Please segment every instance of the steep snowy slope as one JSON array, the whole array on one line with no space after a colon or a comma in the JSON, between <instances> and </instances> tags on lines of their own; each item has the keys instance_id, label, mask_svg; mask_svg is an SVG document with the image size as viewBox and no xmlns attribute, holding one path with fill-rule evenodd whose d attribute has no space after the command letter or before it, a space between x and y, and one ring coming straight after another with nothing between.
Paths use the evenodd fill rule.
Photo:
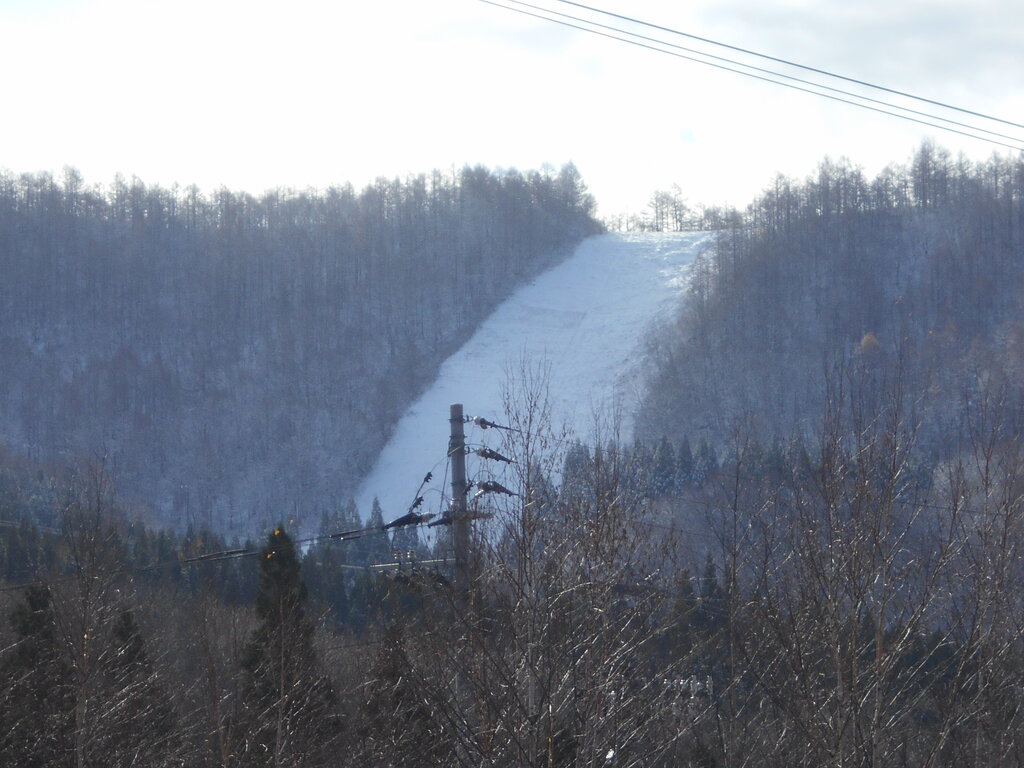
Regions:
<instances>
[{"instance_id":1,"label":"steep snowy slope","mask_svg":"<svg viewBox=\"0 0 1024 768\"><path fill-rule=\"evenodd\" d=\"M355 499L364 517L376 496L380 500L386 521L404 513L428 469L438 475L432 485L440 488L448 436L449 404L463 402L466 414L504 423L501 396L526 359L532 368L546 367L554 423L568 425L584 441L592 432L595 413L606 414L619 403L627 415L634 403L645 333L654 322L670 314L685 286L688 269L695 257L712 243L708 233L676 234L609 234L586 239L569 259L545 273L498 307L467 343L444 364L436 381L401 419ZM487 441L496 447L499 438L491 432ZM628 439L628 422L621 425Z\"/></svg>"}]
</instances>

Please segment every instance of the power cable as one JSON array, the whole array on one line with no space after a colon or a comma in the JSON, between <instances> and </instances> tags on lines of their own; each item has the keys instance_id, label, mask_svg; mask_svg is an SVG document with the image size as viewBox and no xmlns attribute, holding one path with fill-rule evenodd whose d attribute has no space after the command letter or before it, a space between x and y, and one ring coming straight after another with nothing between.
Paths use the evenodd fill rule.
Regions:
<instances>
[{"instance_id":1,"label":"power cable","mask_svg":"<svg viewBox=\"0 0 1024 768\"><path fill-rule=\"evenodd\" d=\"M868 104L796 85L680 53L576 24L503 4L494 0L479 0L486 4L574 29L707 66L824 98L921 125L974 139L1016 151L1024 151L1024 146L1007 143L966 131L873 106ZM748 64L727 60L736 66L758 69ZM893 109L916 112L907 108L885 103ZM931 119L956 123L940 116L928 115ZM970 126L971 130L988 133L992 132L977 126ZM616 29L621 34L643 37L624 30ZM853 97L867 101L875 100L854 94ZM817 88L836 90L820 84L813 84ZM790 77L780 73L771 73L777 77ZM673 45L659 40L660 45L671 46ZM582 21L586 24L596 25L596 22ZM721 58L706 54L700 54L710 58ZM1002 120L996 120L1013 125L1017 124ZM518 0L505 0L505 2L518 2ZM546 13L558 13L553 10Z\"/></svg>"},{"instance_id":2,"label":"power cable","mask_svg":"<svg viewBox=\"0 0 1024 768\"><path fill-rule=\"evenodd\" d=\"M211 552L183 558L179 557L145 565L131 566L99 571L93 575L111 578L119 576L144 573L172 566L184 567L204 563L214 563L263 555L263 548L255 549L236 548L233 549ZM374 526L354 531L330 534L324 534L293 540L292 545L297 549L306 544L321 542L353 540L375 535L386 536L387 531ZM78 574L67 574L49 579L39 579L12 585L0 586L0 593L18 591L37 586L47 586L74 581L82 577ZM364 571L371 566L347 565L342 567L358 568ZM271 554L278 548L271 548Z\"/></svg>"},{"instance_id":3,"label":"power cable","mask_svg":"<svg viewBox=\"0 0 1024 768\"><path fill-rule=\"evenodd\" d=\"M570 0L553 0L558 2L661 31L695 40L749 55L858 85L900 96L954 111L1019 128L1024 128L1024 124L1014 122L928 98L922 97L906 92L835 73L751 50L644 21L640 19L607 11ZM518 2L518 0L505 0L509 2Z\"/></svg>"},{"instance_id":4,"label":"power cable","mask_svg":"<svg viewBox=\"0 0 1024 768\"><path fill-rule=\"evenodd\" d=\"M144 573L168 566L189 566L202 563L212 563L258 556L264 552L263 548L257 549L235 548L154 563L143 566L130 566L106 571L104 575L111 577L128 574ZM317 535L294 540L291 545L299 549L302 545L320 542L347 541L373 536L387 536L388 528L379 526L368 526L360 529ZM34 586L49 585L77 580L81 575L70 574L46 580L38 580L12 585L0 586L0 593L22 590ZM700 538L714 538L713 531L697 531L674 524L655 523L651 521L640 521L639 526L668 530ZM892 503L904 506L942 511L951 511L949 506L917 501L894 499ZM483 428L493 427L517 433L524 438L538 438L537 434L496 424L479 417L472 422ZM994 510L984 511L956 505L958 512L982 516L992 514ZM603 448L602 453L621 459L635 458L630 454ZM422 520L403 526L409 528L426 527L433 516L425 516ZM570 445L585 445L579 441L550 437L551 441ZM359 566L347 564L341 567L363 570L373 570L373 566ZM432 476L432 469L420 484L417 494L421 491ZM439 492L442 506L445 498L443 486ZM447 461L443 481L447 481L448 467Z\"/></svg>"},{"instance_id":5,"label":"power cable","mask_svg":"<svg viewBox=\"0 0 1024 768\"><path fill-rule=\"evenodd\" d=\"M504 2L514 3L516 5L528 7L545 13L549 13L596 27L628 35L635 38L660 45L667 46L672 49L684 51L725 63L746 68L772 77L776 77L820 89L852 98L898 110L922 117L937 120L947 124L957 126L1011 141L1022 141L1018 137L983 128L978 126L950 119L931 113L913 109L896 104L838 88L802 78L749 64L684 46L664 41L660 39L646 36L616 27L603 24L579 17L552 10L520 0L504 0ZM801 67L811 71L829 74L809 67ZM696 60L685 56L688 60L697 61L700 63L709 63L702 60ZM824 93L819 93L812 91L806 91L823 96L828 96ZM997 120L980 114L980 116L990 120ZM665 29L657 26L647 24L658 29ZM853 103L855 106L866 106L858 103ZM784 83L772 81L779 85L785 85ZM839 100L845 103L852 103L842 99ZM864 83L862 84L872 87L877 87ZM966 110L956 110L963 112L970 112ZM645 22L636 21L639 25ZM899 95L906 95L911 98L917 98L904 94ZM950 109L957 109L954 107L946 107ZM849 80L841 77L838 79ZM748 73L738 72L740 74L746 74ZM1000 120L997 122L1008 122ZM736 71L733 70L726 68L730 71ZM1016 124L1009 123L1011 126ZM835 77L839 77L834 75L829 75ZM917 100L928 101L922 99ZM575 3L569 3L575 5ZM554 21L554 19L548 19Z\"/></svg>"},{"instance_id":6,"label":"power cable","mask_svg":"<svg viewBox=\"0 0 1024 768\"><path fill-rule=\"evenodd\" d=\"M448 481L448 477L450 466L450 455L445 463L445 468L440 490L439 491L440 495L436 517L440 518L443 517L445 504L448 497L446 494L445 489Z\"/></svg>"}]
</instances>

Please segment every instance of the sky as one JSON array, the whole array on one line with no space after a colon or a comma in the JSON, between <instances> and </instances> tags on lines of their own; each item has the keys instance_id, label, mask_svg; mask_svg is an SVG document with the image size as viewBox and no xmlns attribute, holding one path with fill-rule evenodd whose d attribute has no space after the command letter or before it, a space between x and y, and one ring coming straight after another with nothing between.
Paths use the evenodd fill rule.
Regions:
<instances>
[{"instance_id":1,"label":"sky","mask_svg":"<svg viewBox=\"0 0 1024 768\"><path fill-rule=\"evenodd\" d=\"M689 203L746 205L780 173L800 181L824 158L846 158L872 175L891 162L905 162L925 138L979 160L1009 150L530 17L476 0L380 0L348 4L330 0L0 0L0 66L3 72L0 167L16 173L78 168L89 183L108 184L117 173L151 184L233 188L258 194L270 188L321 188L348 182L359 188L380 176L395 177L472 164L524 170L575 162L604 215L642 211L654 191L676 185ZM1017 0L629 0L592 0L594 7L1024 124L1024 6ZM626 23L551 0L529 0L541 6L623 27ZM629 29L691 48L703 44L632 25ZM986 126L1024 138L1024 128ZM741 58L735 51L705 47L717 55Z\"/></svg>"}]
</instances>

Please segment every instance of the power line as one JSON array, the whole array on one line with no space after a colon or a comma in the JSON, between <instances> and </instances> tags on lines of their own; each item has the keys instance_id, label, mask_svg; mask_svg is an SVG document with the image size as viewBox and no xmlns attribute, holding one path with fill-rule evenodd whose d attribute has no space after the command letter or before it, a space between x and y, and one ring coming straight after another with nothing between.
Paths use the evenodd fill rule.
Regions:
<instances>
[{"instance_id":1,"label":"power line","mask_svg":"<svg viewBox=\"0 0 1024 768\"><path fill-rule=\"evenodd\" d=\"M666 46L673 49L684 51L718 61L741 67L773 77L782 78L789 81L799 83L833 93L864 101L870 103L902 111L910 114L937 120L950 125L957 126L989 135L998 138L1006 139L1012 141L1021 141L1018 137L983 128L982 127L946 118L935 114L914 109L849 91L791 75L760 67L695 49L664 41L658 38L650 37L638 34L621 28L603 24L579 17L552 10L520 0L504 0L504 2L514 3L516 5L528 7L545 13L549 13L603 29L609 30L623 34L626 34L638 39ZM841 102L863 107L867 105L849 102L844 99L839 99ZM827 93L819 93L815 91L805 91L813 94L827 97ZM703 60L696 60L689 57L683 57L696 62L701 63L709 64ZM808 69L815 72L821 72L812 68L805 67L804 69ZM785 85L785 83L769 80L779 85ZM728 68L724 68L728 71L736 71ZM736 72L739 74L749 74L742 72ZM840 78L838 79L848 80L848 78ZM953 107L947 107L951 109L957 109ZM643 22L636 21L642 25ZM917 99L923 101L928 101L923 99ZM987 119L994 120L994 118L986 118ZM517 10L515 9L509 8L509 10ZM659 30L664 28L657 27ZM624 39L623 42L629 42ZM964 112L965 110L957 110ZM897 114L893 116L901 116ZM554 19L548 19L554 21ZM668 53L668 51L662 51ZM924 123L930 125L930 123Z\"/></svg>"},{"instance_id":2,"label":"power line","mask_svg":"<svg viewBox=\"0 0 1024 768\"><path fill-rule=\"evenodd\" d=\"M943 102L922 97L906 92L835 73L751 50L644 21L640 19L607 11L570 0L554 0L558 2L577 7L611 17L713 45L818 74L922 102L1018 128L1024 128L1024 124L1014 122L956 106ZM511 3L519 0L506 0Z\"/></svg>"},{"instance_id":3,"label":"power line","mask_svg":"<svg viewBox=\"0 0 1024 768\"><path fill-rule=\"evenodd\" d=\"M127 566L101 572L108 577L148 572L169 566L183 567L204 563L212 563L258 556L264 553L265 549L235 548L176 558L140 566ZM293 540L292 546L298 548L311 543L338 541L350 541L375 536L387 536L389 525L379 526L374 525L352 530L321 534ZM584 442L543 435L516 428L503 426L479 417L465 421L484 428L494 427L518 435L524 439L543 438L566 445L587 447ZM891 503L923 509L932 509L942 511L956 511L982 516L987 512L955 504L951 507L915 500L893 499ZM674 522L667 524L643 520L637 522L640 529L647 527L668 530L700 538L717 538L712 530L698 531L681 526ZM68 574L50 579L43 579L12 585L0 586L1 593L81 579L81 574ZM635 461L637 457L631 452L596 446L604 454L618 459ZM363 566L339 563L340 567L369 571L379 568L401 565L401 563L383 563ZM405 529L424 527L434 516L430 515L402 525ZM432 478L439 461L424 478L417 490L417 496ZM447 478L452 451L448 455L442 487ZM444 558L423 563L448 562ZM463 441L460 454L465 455L466 447ZM443 489L440 493L442 505L445 497ZM500 457L504 462L510 459ZM273 547L270 554L278 549ZM475 478L470 487L476 483Z\"/></svg>"},{"instance_id":4,"label":"power line","mask_svg":"<svg viewBox=\"0 0 1024 768\"><path fill-rule=\"evenodd\" d=\"M610 28L592 21L576 18L583 24L593 25L588 27L503 4L494 0L479 0L482 2L500 8L606 38L735 74L741 75L775 85L806 93L921 125L974 139L1005 148L1017 151L1024 151L1024 146L1017 144L1010 144L970 132L910 116L913 114L924 115L931 119L956 125L963 125L971 130L1002 137L1003 135L981 127L960 123L941 116L922 112L833 88L819 83L813 83L781 73L765 70L743 63L706 53L698 53L706 58L698 58L659 47L594 29L593 26ZM735 66L763 72L770 72L772 77L757 74L706 60L707 57L729 62ZM989 117L969 110L957 109L959 111L1015 126L1016 123ZM789 79L810 85L821 90L815 90L775 79L773 77ZM647 40L652 39L618 28L611 27L615 32ZM873 106L864 101L884 104L894 110L902 110L911 114L904 114ZM664 41L656 40L658 45L690 50ZM824 92L822 90L847 94L857 101ZM545 13L557 14L559 12L543 9ZM1006 137L1013 141L1024 141L1015 137ZM517 4L520 0L503 0ZM813 71L814 67L805 67ZM902 96L897 90L893 92ZM945 106L938 102L937 106Z\"/></svg>"},{"instance_id":5,"label":"power line","mask_svg":"<svg viewBox=\"0 0 1024 768\"><path fill-rule=\"evenodd\" d=\"M200 554L188 557L178 557L145 565L129 566L111 569L98 569L94 575L110 578L121 576L145 573L167 567L176 566L180 567L242 559L259 556L265 552L263 548L255 549L237 548ZM298 548L306 544L321 542L354 540L376 535L386 536L387 531L376 527L369 527L353 531L312 536L292 541L292 546ZM0 586L0 593L17 591L39 586L46 586L74 581L81 578L81 574L66 574L48 579L38 579L17 584ZM372 566L340 565L355 569L370 570ZM270 553L278 551L279 547L271 547Z\"/></svg>"},{"instance_id":6,"label":"power line","mask_svg":"<svg viewBox=\"0 0 1024 768\"><path fill-rule=\"evenodd\" d=\"M257 556L264 553L264 549L233 548L224 550L203 553L187 557L178 557L144 565L128 566L100 571L97 576L102 575L111 578L119 576L144 573L172 566L182 567L205 563L214 563ZM341 532L327 533L291 540L292 548L301 549L304 545L322 542L359 540L373 536L387 536L390 525L379 526L375 525ZM12 585L0 586L0 593L22 590L37 586L46 586L78 580L82 575L73 573L46 579L39 579ZM433 516L429 515L414 522L404 523L401 527L407 529L425 526ZM424 477L417 491L417 497L433 476L433 472L441 462L439 461ZM372 565L362 566L350 564L337 564L341 567L368 571L373 569ZM47 530L59 535L67 531L37 527L37 530ZM279 549L273 546L268 553L272 554Z\"/></svg>"}]
</instances>

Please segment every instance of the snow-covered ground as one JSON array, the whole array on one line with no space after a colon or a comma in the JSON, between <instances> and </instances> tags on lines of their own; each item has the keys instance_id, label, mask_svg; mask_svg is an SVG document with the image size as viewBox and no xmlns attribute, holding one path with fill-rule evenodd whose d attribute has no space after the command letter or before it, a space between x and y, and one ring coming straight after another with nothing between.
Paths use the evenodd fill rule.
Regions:
<instances>
[{"instance_id":1,"label":"snow-covered ground","mask_svg":"<svg viewBox=\"0 0 1024 768\"><path fill-rule=\"evenodd\" d=\"M445 362L436 381L403 416L355 499L365 518L375 497L379 498L386 521L405 513L428 469L434 473L433 488L441 489L449 431L449 404L463 403L465 414L507 424L502 408L504 390L516 390L509 377L520 375L524 361L531 370L545 369L553 424L569 426L575 435L586 441L593 433L596 413L606 416L617 408L627 417L636 401L645 335L654 323L670 315L687 283L688 269L695 257L712 243L708 233L620 234L595 236L583 242L569 259L536 278L497 308L462 348ZM483 440L496 449L500 438L492 429L486 433L467 425L470 442ZM628 418L621 423L619 437L631 439Z\"/></svg>"}]
</instances>

